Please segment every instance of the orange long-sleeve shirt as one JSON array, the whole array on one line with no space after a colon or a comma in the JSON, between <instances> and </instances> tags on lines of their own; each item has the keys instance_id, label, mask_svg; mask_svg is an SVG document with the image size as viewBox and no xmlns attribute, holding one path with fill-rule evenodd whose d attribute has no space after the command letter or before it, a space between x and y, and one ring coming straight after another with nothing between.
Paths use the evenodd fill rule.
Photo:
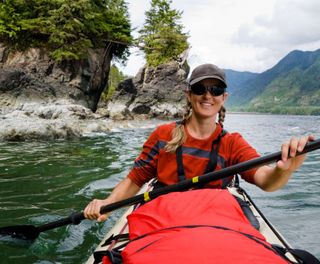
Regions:
<instances>
[{"instance_id":1,"label":"orange long-sleeve shirt","mask_svg":"<svg viewBox=\"0 0 320 264\"><path fill-rule=\"evenodd\" d=\"M143 146L143 150L135 161L134 166L131 170L128 176L136 185L141 186L156 176L159 181L168 185L173 184L178 182L177 164L175 153L169 153L164 150L166 143L171 140L172 136L171 134L177 123L171 123L162 125L153 131ZM218 123L215 131L208 139L197 139L191 136L186 129L187 137L186 141L182 146L182 153L184 172L187 179L195 176L199 176L203 174L209 161L213 141L218 137L222 130L222 128ZM226 133L221 139L220 143L216 170L259 157L255 149L248 144L239 133ZM242 173L241 177L248 182L253 183L253 176L256 169ZM211 187L220 188L224 185L222 179L209 184Z\"/></svg>"}]
</instances>

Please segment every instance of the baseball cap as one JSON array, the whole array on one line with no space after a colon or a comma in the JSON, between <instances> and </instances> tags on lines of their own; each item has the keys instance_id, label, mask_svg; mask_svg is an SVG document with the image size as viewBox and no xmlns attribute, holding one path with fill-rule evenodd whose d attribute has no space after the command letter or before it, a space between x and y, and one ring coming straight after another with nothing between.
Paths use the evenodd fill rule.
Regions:
<instances>
[{"instance_id":1,"label":"baseball cap","mask_svg":"<svg viewBox=\"0 0 320 264\"><path fill-rule=\"evenodd\" d=\"M222 88L227 88L226 77L224 71L215 65L211 64L203 64L198 66L193 70L189 79L189 84L192 85L201 81L205 79L209 79L211 78L220 80L224 87Z\"/></svg>"}]
</instances>

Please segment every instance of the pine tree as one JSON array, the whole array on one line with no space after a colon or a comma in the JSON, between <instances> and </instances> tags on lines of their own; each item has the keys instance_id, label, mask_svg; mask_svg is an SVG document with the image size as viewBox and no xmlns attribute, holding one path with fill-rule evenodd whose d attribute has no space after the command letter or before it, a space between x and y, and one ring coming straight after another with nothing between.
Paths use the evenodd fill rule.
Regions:
<instances>
[{"instance_id":1,"label":"pine tree","mask_svg":"<svg viewBox=\"0 0 320 264\"><path fill-rule=\"evenodd\" d=\"M3 0L0 6L0 42L17 50L23 50L32 47L46 48L49 52L50 56L56 60L69 59L80 59L86 55L88 48L101 48L105 47L108 41L114 41L120 44L113 45L112 53L121 60L126 59L128 52L128 45L132 42L131 31L131 26L128 16L127 6L124 0Z\"/></svg>"},{"instance_id":2,"label":"pine tree","mask_svg":"<svg viewBox=\"0 0 320 264\"><path fill-rule=\"evenodd\" d=\"M171 8L170 6L172 2L171 0L151 0L151 9L145 12L146 20L143 27L139 32L140 35L138 39L139 45L144 52L146 57L147 65L154 66L174 60L184 51L190 46L187 41L188 35L183 32L183 26L180 21L183 12Z\"/></svg>"},{"instance_id":3,"label":"pine tree","mask_svg":"<svg viewBox=\"0 0 320 264\"><path fill-rule=\"evenodd\" d=\"M121 82L127 78L129 78L129 76L126 76L123 72L118 69L116 65L111 65L109 74L108 83L108 90L103 92L101 97L102 101L108 101L112 96L119 84Z\"/></svg>"}]
</instances>

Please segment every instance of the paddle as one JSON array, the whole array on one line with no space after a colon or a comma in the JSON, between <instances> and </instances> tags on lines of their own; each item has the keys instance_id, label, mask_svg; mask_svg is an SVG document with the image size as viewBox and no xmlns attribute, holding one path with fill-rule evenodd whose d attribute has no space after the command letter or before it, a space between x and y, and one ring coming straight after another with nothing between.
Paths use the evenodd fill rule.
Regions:
<instances>
[{"instance_id":1,"label":"paddle","mask_svg":"<svg viewBox=\"0 0 320 264\"><path fill-rule=\"evenodd\" d=\"M208 173L201 176L197 176L172 185L167 186L148 192L143 193L127 199L101 207L100 212L102 214L127 206L144 202L146 202L161 195L177 191L184 191L197 186L221 179L258 167L281 159L281 151L261 157L225 168L221 170ZM33 240L38 237L40 233L49 230L71 224L78 224L85 219L83 212L78 213L74 213L65 218L39 226L27 225L19 225L0 228L0 235L10 236L14 238L29 240ZM305 147L303 151L296 155L300 155L320 148L320 140L316 140L308 143Z\"/></svg>"}]
</instances>

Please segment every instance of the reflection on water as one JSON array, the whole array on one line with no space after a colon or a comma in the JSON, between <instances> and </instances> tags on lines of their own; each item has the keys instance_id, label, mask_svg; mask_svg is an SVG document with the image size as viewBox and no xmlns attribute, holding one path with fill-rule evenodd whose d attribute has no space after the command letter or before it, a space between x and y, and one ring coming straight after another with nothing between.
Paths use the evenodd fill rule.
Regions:
<instances>
[{"instance_id":1,"label":"reflection on water","mask_svg":"<svg viewBox=\"0 0 320 264\"><path fill-rule=\"evenodd\" d=\"M156 121L135 124L135 128L116 131L103 135L89 135L85 138L72 141L42 142L16 142L0 143L0 226L19 224L41 225L67 216L74 211L79 212L93 198L104 198L112 189L128 172L144 141L157 123ZM319 196L320 176L320 150L309 154L307 160L285 188L273 193L266 193L249 184L243 183L246 188L266 215L284 235L293 246L306 249L320 257L320 229L318 222L320 215ZM106 223L100 224L90 221L83 221L77 226L68 226L41 233L38 239L28 247L21 245L0 242L0 254L4 263L83 263L91 253L101 238L121 214L121 210L117 210ZM263 155L278 151L282 142L293 135L297 136L312 133L318 138L320 137L320 117L282 116L238 114L228 114L226 120L224 128L230 132L238 131Z\"/></svg>"}]
</instances>

